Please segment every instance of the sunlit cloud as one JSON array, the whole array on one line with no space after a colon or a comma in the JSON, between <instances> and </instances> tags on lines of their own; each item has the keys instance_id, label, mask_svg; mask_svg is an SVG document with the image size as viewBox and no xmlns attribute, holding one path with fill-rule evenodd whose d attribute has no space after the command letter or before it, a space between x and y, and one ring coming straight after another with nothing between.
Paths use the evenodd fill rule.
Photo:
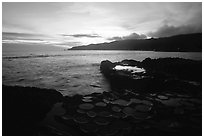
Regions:
<instances>
[{"instance_id":1,"label":"sunlit cloud","mask_svg":"<svg viewBox=\"0 0 204 138\"><path fill-rule=\"evenodd\" d=\"M82 37L95 38L100 37L102 37L96 34L75 34L71 35L65 34L63 34L61 35L66 37L67 36L76 37L80 37L78 38Z\"/></svg>"},{"instance_id":2,"label":"sunlit cloud","mask_svg":"<svg viewBox=\"0 0 204 138\"><path fill-rule=\"evenodd\" d=\"M203 32L202 31L202 28L200 26L196 27L190 26L177 26L179 27L165 25L163 26L156 31L155 32L151 32L147 35L149 35L153 37L165 37L181 34L196 33L200 32L199 33Z\"/></svg>"},{"instance_id":3,"label":"sunlit cloud","mask_svg":"<svg viewBox=\"0 0 204 138\"><path fill-rule=\"evenodd\" d=\"M67 48L75 46L82 45L82 43L78 41L71 40L67 40L62 37L58 36L48 36L40 34L36 34L22 33L3 32L2 35L2 43L6 43L19 44L37 44L50 45L54 46L67 47Z\"/></svg>"},{"instance_id":4,"label":"sunlit cloud","mask_svg":"<svg viewBox=\"0 0 204 138\"><path fill-rule=\"evenodd\" d=\"M112 40L119 41L124 40L137 39L137 40L140 39L145 39L148 37L146 35L142 34L133 33L131 34L126 36L120 37L116 36L114 37L108 38L108 40Z\"/></svg>"},{"instance_id":5,"label":"sunlit cloud","mask_svg":"<svg viewBox=\"0 0 204 138\"><path fill-rule=\"evenodd\" d=\"M63 2L55 3L44 3L40 2L30 3L16 3L8 2L10 3L3 2L2 25L2 31L5 32L25 33L30 34L36 34L36 36L30 36L30 39L40 39L44 41L30 40L37 43L52 43L59 46L61 45L76 46L94 43L111 42L109 41L128 39L136 39L145 38L145 36L152 37L161 37L175 35L182 33L190 33L201 32L202 24L202 2L187 2L183 3L179 2L174 3L172 2L159 3L155 2L144 2L146 3L138 2L104 2L100 3L88 2L83 3L79 2L77 3L71 2L61 3ZM9 39L4 39L4 42L9 42L6 40L12 40L11 36ZM25 38L21 38L21 40L25 40ZM140 34L138 37L137 34ZM143 36L139 36L143 34Z\"/></svg>"}]
</instances>

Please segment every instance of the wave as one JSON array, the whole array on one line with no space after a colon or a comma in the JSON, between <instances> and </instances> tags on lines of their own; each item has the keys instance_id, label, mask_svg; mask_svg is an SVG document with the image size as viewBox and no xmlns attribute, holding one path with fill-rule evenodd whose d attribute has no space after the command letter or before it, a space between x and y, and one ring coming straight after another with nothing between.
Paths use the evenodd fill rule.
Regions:
<instances>
[{"instance_id":1,"label":"wave","mask_svg":"<svg viewBox=\"0 0 204 138\"><path fill-rule=\"evenodd\" d=\"M2 58L5 59L13 59L26 58L39 58L52 57L65 56L63 55L49 55L45 54L47 55L34 55L20 56L6 56Z\"/></svg>"}]
</instances>

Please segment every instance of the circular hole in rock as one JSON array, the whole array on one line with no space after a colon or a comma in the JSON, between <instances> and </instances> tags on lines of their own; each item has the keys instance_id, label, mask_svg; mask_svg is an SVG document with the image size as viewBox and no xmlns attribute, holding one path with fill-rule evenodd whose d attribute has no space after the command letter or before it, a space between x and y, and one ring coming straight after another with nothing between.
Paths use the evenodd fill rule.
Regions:
<instances>
[{"instance_id":1,"label":"circular hole in rock","mask_svg":"<svg viewBox=\"0 0 204 138\"><path fill-rule=\"evenodd\" d=\"M77 113L83 114L87 112L81 109L77 109Z\"/></svg>"},{"instance_id":2,"label":"circular hole in rock","mask_svg":"<svg viewBox=\"0 0 204 138\"><path fill-rule=\"evenodd\" d=\"M142 103L142 100L133 98L130 99L130 104L135 103L137 104Z\"/></svg>"},{"instance_id":3,"label":"circular hole in rock","mask_svg":"<svg viewBox=\"0 0 204 138\"><path fill-rule=\"evenodd\" d=\"M123 112L124 113L128 116L133 116L135 111L133 108L129 107L126 107L122 110Z\"/></svg>"},{"instance_id":4,"label":"circular hole in rock","mask_svg":"<svg viewBox=\"0 0 204 138\"><path fill-rule=\"evenodd\" d=\"M95 107L94 106L93 104L85 103L84 104L80 104L79 107L80 109L89 110Z\"/></svg>"},{"instance_id":5,"label":"circular hole in rock","mask_svg":"<svg viewBox=\"0 0 204 138\"><path fill-rule=\"evenodd\" d=\"M103 102L107 104L111 103L110 102L109 100L105 99L103 99Z\"/></svg>"},{"instance_id":6,"label":"circular hole in rock","mask_svg":"<svg viewBox=\"0 0 204 138\"><path fill-rule=\"evenodd\" d=\"M129 104L129 102L125 100L121 99L120 99L113 101L112 104L116 104L122 106L128 106Z\"/></svg>"},{"instance_id":7,"label":"circular hole in rock","mask_svg":"<svg viewBox=\"0 0 204 138\"><path fill-rule=\"evenodd\" d=\"M98 117L94 119L94 122L98 125L108 125L110 123L107 119L100 117Z\"/></svg>"},{"instance_id":8,"label":"circular hole in rock","mask_svg":"<svg viewBox=\"0 0 204 138\"><path fill-rule=\"evenodd\" d=\"M90 99L82 99L83 102L92 102L92 100Z\"/></svg>"},{"instance_id":9,"label":"circular hole in rock","mask_svg":"<svg viewBox=\"0 0 204 138\"><path fill-rule=\"evenodd\" d=\"M113 106L112 109L114 112L120 112L122 109L121 108L117 106Z\"/></svg>"},{"instance_id":10,"label":"circular hole in rock","mask_svg":"<svg viewBox=\"0 0 204 138\"><path fill-rule=\"evenodd\" d=\"M63 119L66 120L72 120L73 118L73 116L67 114L60 117Z\"/></svg>"},{"instance_id":11,"label":"circular hole in rock","mask_svg":"<svg viewBox=\"0 0 204 138\"><path fill-rule=\"evenodd\" d=\"M107 105L107 104L103 102L99 102L94 105L101 107L106 107Z\"/></svg>"},{"instance_id":12,"label":"circular hole in rock","mask_svg":"<svg viewBox=\"0 0 204 138\"><path fill-rule=\"evenodd\" d=\"M92 111L88 111L87 114L88 116L93 118L94 117L97 115L96 113Z\"/></svg>"},{"instance_id":13,"label":"circular hole in rock","mask_svg":"<svg viewBox=\"0 0 204 138\"><path fill-rule=\"evenodd\" d=\"M92 99L92 97L90 96L85 96L82 98L87 99Z\"/></svg>"},{"instance_id":14,"label":"circular hole in rock","mask_svg":"<svg viewBox=\"0 0 204 138\"><path fill-rule=\"evenodd\" d=\"M112 115L113 117L118 119L121 118L126 118L128 116L126 114L119 112L114 113Z\"/></svg>"},{"instance_id":15,"label":"circular hole in rock","mask_svg":"<svg viewBox=\"0 0 204 138\"><path fill-rule=\"evenodd\" d=\"M138 105L134 108L138 111L143 112L147 112L151 110L151 107L146 105Z\"/></svg>"},{"instance_id":16,"label":"circular hole in rock","mask_svg":"<svg viewBox=\"0 0 204 138\"><path fill-rule=\"evenodd\" d=\"M98 115L102 117L109 117L113 115L111 113L106 111L101 111L103 112L99 112Z\"/></svg>"},{"instance_id":17,"label":"circular hole in rock","mask_svg":"<svg viewBox=\"0 0 204 138\"><path fill-rule=\"evenodd\" d=\"M158 95L157 97L162 100L167 100L170 99L166 96L162 95Z\"/></svg>"},{"instance_id":18,"label":"circular hole in rock","mask_svg":"<svg viewBox=\"0 0 204 138\"><path fill-rule=\"evenodd\" d=\"M85 116L75 116L74 119L75 122L81 124L88 123L89 121L89 119Z\"/></svg>"}]
</instances>

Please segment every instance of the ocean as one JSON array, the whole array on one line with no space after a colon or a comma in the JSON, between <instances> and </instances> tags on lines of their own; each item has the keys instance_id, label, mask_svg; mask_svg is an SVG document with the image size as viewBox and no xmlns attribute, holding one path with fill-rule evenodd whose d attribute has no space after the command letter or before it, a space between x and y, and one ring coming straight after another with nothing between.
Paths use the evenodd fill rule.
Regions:
<instances>
[{"instance_id":1,"label":"ocean","mask_svg":"<svg viewBox=\"0 0 204 138\"><path fill-rule=\"evenodd\" d=\"M178 57L188 59L198 60L202 60L202 53L196 52L164 52L142 51L117 51L83 50L72 51L70 50L65 50L65 48L49 46L34 45L12 44L3 44L2 51L2 83L5 85L10 85L29 86L41 88L46 88L55 89L65 95L71 96L72 95L79 94L83 95L90 94L96 92L101 93L104 91L110 91L110 87L108 81L100 72L100 62L104 60L109 60L113 62L120 61L126 59L132 59L136 60L141 61L148 57L152 58L171 57Z\"/></svg>"}]
</instances>

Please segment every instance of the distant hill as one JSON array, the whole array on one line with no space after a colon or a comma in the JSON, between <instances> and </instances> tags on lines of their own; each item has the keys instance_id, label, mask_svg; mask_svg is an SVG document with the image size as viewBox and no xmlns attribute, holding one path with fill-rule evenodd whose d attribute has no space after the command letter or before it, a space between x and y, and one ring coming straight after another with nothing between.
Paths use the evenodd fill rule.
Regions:
<instances>
[{"instance_id":1,"label":"distant hill","mask_svg":"<svg viewBox=\"0 0 204 138\"><path fill-rule=\"evenodd\" d=\"M139 40L126 40L116 41L108 43L90 44L91 45L80 46L74 47L69 50L132 50L151 51L165 51L174 52L178 51L183 52L202 52L202 33L196 33L194 34L187 34L179 35L168 37L159 38L155 38Z\"/></svg>"}]
</instances>

